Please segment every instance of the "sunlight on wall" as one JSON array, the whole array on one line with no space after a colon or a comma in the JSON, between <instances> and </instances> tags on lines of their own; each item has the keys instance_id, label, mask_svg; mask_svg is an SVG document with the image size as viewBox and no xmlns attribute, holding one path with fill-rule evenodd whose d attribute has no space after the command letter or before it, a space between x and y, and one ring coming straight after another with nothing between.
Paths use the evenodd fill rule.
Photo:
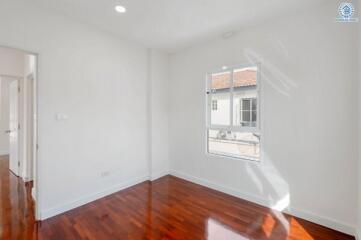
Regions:
<instances>
[{"instance_id":1,"label":"sunlight on wall","mask_svg":"<svg viewBox=\"0 0 361 240\"><path fill-rule=\"evenodd\" d=\"M274 89L283 95L290 97L290 92L293 88L297 88L298 87L294 80L293 80L288 76L282 72L276 67L251 49L245 49L244 51L244 55L249 62L253 64L262 63L260 69L261 80L262 82L266 82L271 85Z\"/></svg>"},{"instance_id":2,"label":"sunlight on wall","mask_svg":"<svg viewBox=\"0 0 361 240\"><path fill-rule=\"evenodd\" d=\"M278 211L282 211L289 207L290 203L290 196L288 193L284 198L280 199L276 204L271 207L271 209L277 210Z\"/></svg>"},{"instance_id":3,"label":"sunlight on wall","mask_svg":"<svg viewBox=\"0 0 361 240\"><path fill-rule=\"evenodd\" d=\"M290 205L291 196L290 196L288 183L284 180L279 172L270 160L265 152L262 152L262 166L256 166L253 164L248 164L246 167L248 173L252 180L255 184L260 194L264 197L268 204L274 217L276 217L283 227L285 232L289 232L290 226L289 222L282 213L282 211L289 209Z\"/></svg>"},{"instance_id":4,"label":"sunlight on wall","mask_svg":"<svg viewBox=\"0 0 361 240\"><path fill-rule=\"evenodd\" d=\"M266 153L262 151L262 167L251 165L247 166L253 169L248 171L258 172L251 175L254 182L258 182L262 179L263 184L267 184L267 187L259 187L260 193L266 199L269 206L272 210L273 214L283 226L283 227L287 233L290 228L289 223L285 217L281 212L289 209L291 201L291 197L289 191L289 187L288 183L284 180L282 176L273 164ZM264 189L268 189L266 193Z\"/></svg>"},{"instance_id":5,"label":"sunlight on wall","mask_svg":"<svg viewBox=\"0 0 361 240\"><path fill-rule=\"evenodd\" d=\"M250 166L251 165L246 165L246 170L249 175L256 186L259 192L259 193L263 193L264 192L263 185L261 181L257 176L255 172Z\"/></svg>"},{"instance_id":6,"label":"sunlight on wall","mask_svg":"<svg viewBox=\"0 0 361 240\"><path fill-rule=\"evenodd\" d=\"M275 210L280 211L286 210L289 206L291 197L289 193L289 186L280 173L273 164L266 153L262 152L262 165L256 165L251 163L246 166L247 171L255 184L260 195L262 195L269 204L269 207Z\"/></svg>"},{"instance_id":7,"label":"sunlight on wall","mask_svg":"<svg viewBox=\"0 0 361 240\"><path fill-rule=\"evenodd\" d=\"M289 186L271 160L266 152L262 150L262 166L247 165L247 171L255 184L260 194L264 197L272 211L273 216L277 218L287 232L288 232L290 228L289 223L285 217L281 212L290 208L291 198L289 191ZM249 63L254 64L261 63L260 69L261 81L266 82L279 93L285 96L289 97L292 90L298 87L294 80L293 80L283 72L252 49L244 49L244 55ZM282 54L287 58L288 53L286 48L283 43L279 41L275 41L275 47L281 50Z\"/></svg>"}]
</instances>

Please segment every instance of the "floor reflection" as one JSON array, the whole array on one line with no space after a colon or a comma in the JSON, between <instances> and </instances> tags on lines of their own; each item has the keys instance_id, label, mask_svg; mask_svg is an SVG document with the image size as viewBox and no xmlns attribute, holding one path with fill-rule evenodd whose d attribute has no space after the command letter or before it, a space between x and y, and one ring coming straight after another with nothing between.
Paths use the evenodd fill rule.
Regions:
<instances>
[{"instance_id":1,"label":"floor reflection","mask_svg":"<svg viewBox=\"0 0 361 240\"><path fill-rule=\"evenodd\" d=\"M21 178L19 178L9 171L9 160L8 156L0 156L0 239L22 239L33 240L37 239L36 229L37 229L34 217L34 213L33 210L34 206L31 195L32 182L24 183Z\"/></svg>"},{"instance_id":2,"label":"floor reflection","mask_svg":"<svg viewBox=\"0 0 361 240\"><path fill-rule=\"evenodd\" d=\"M236 232L231 230L229 227L222 224L213 219L209 219L207 223L207 231L208 237L207 235L207 240L251 240L248 238L243 236Z\"/></svg>"}]
</instances>

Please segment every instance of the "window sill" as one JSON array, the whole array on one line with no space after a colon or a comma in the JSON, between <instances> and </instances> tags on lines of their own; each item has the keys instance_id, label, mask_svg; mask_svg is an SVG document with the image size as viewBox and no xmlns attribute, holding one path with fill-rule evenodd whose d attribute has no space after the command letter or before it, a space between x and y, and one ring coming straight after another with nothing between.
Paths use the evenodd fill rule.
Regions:
<instances>
[{"instance_id":1,"label":"window sill","mask_svg":"<svg viewBox=\"0 0 361 240\"><path fill-rule=\"evenodd\" d=\"M233 159L231 160L242 161L249 162L253 163L258 164L261 162L260 159L256 159L249 157L243 157L239 156L239 157L231 155L224 154L220 153L215 153L207 152L206 155L210 157L218 158Z\"/></svg>"}]
</instances>

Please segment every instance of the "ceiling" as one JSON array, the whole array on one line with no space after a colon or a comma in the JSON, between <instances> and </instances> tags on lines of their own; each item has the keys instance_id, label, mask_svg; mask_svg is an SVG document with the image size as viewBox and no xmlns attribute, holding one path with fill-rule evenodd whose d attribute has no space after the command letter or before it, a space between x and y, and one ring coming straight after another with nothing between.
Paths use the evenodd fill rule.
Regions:
<instances>
[{"instance_id":1,"label":"ceiling","mask_svg":"<svg viewBox=\"0 0 361 240\"><path fill-rule=\"evenodd\" d=\"M170 52L174 52L209 39L222 36L224 33L237 30L255 23L262 21L284 14L306 8L323 1L324 0L211 0L36 0L36 2L48 9L52 9L72 17L110 32L128 40L134 41L147 47L161 49ZM125 6L128 11L124 14L120 14L114 11L114 7L118 4Z\"/></svg>"}]
</instances>

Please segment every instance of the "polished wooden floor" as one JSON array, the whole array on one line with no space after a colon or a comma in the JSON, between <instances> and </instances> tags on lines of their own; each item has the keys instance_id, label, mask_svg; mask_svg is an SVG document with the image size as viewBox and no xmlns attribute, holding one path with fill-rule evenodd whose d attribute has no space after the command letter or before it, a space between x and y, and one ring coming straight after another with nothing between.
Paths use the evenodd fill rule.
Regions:
<instances>
[{"instance_id":1,"label":"polished wooden floor","mask_svg":"<svg viewBox=\"0 0 361 240\"><path fill-rule=\"evenodd\" d=\"M0 240L14 239L19 240L34 239L37 224L35 222L33 208L33 202L31 198L31 190L32 184L30 183L25 184L22 180L9 171L9 165L8 156L0 156Z\"/></svg>"},{"instance_id":2,"label":"polished wooden floor","mask_svg":"<svg viewBox=\"0 0 361 240\"><path fill-rule=\"evenodd\" d=\"M1 179L0 200L0 239L31 240L35 239L58 240L77 239L96 240L111 240L115 239L126 240L140 240L153 239L168 240L172 239L183 240L196 240L200 239L215 240L249 240L253 239L276 240L296 239L309 240L315 239L326 240L347 240L355 238L339 232L287 215L275 212L261 206L170 176L164 177L153 182L145 182L68 212L36 224L33 217L33 205L30 195L31 185L27 185L8 171L8 157L0 157L0 175Z\"/></svg>"}]
</instances>

